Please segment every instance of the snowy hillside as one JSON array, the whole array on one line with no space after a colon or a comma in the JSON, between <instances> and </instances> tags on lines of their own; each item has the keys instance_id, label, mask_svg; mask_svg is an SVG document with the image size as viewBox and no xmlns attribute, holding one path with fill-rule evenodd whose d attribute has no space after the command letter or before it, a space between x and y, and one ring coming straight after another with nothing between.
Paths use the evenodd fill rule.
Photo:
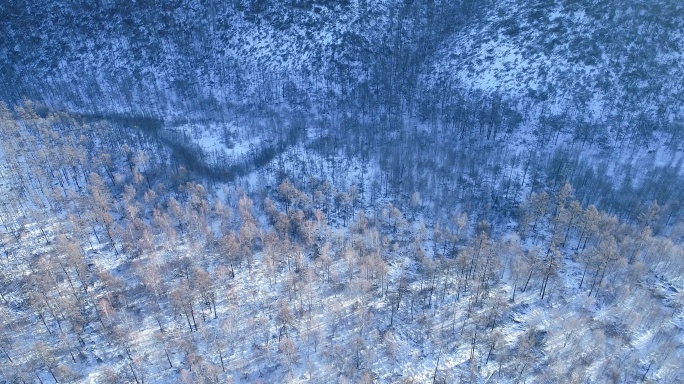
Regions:
<instances>
[{"instance_id":1,"label":"snowy hillside","mask_svg":"<svg viewBox=\"0 0 684 384\"><path fill-rule=\"evenodd\" d=\"M684 96L684 71L682 38L684 34L684 5L673 1L634 1L612 2L578 1L509 1L499 2L487 12L486 20L476 22L446 39L425 70L425 82L432 87L445 83L453 87L501 94L505 98L521 104L530 99L555 115L567 114L575 118L605 122L618 129L625 129L624 125L651 120L652 124L660 127L679 123L684 113L680 102Z\"/></svg>"}]
</instances>

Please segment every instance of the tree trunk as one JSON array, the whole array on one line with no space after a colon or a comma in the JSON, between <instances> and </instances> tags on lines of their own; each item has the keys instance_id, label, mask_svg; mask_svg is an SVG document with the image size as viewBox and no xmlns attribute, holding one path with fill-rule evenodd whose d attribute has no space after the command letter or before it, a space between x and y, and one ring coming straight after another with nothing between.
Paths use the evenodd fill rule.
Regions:
<instances>
[{"instance_id":1,"label":"tree trunk","mask_svg":"<svg viewBox=\"0 0 684 384\"><path fill-rule=\"evenodd\" d=\"M11 363L13 364L14 363L7 351L0 345L0 350L2 350L2 351L6 356L10 362Z\"/></svg>"},{"instance_id":2,"label":"tree trunk","mask_svg":"<svg viewBox=\"0 0 684 384\"><path fill-rule=\"evenodd\" d=\"M50 367L48 365L47 368L49 372L55 381L55 383L59 383L59 382L56 377L54 373Z\"/></svg>"},{"instance_id":3,"label":"tree trunk","mask_svg":"<svg viewBox=\"0 0 684 384\"><path fill-rule=\"evenodd\" d=\"M525 292L532 275L533 271L531 270L526 281L525 286L524 286L522 291Z\"/></svg>"},{"instance_id":4,"label":"tree trunk","mask_svg":"<svg viewBox=\"0 0 684 384\"><path fill-rule=\"evenodd\" d=\"M173 368L172 362L171 362L169 354L167 349L165 347L164 349L165 353L167 358L167 360L170 366L170 368Z\"/></svg>"},{"instance_id":5,"label":"tree trunk","mask_svg":"<svg viewBox=\"0 0 684 384\"><path fill-rule=\"evenodd\" d=\"M133 363L129 362L129 366L131 370L135 380L136 384L140 384L139 380L138 379L132 364Z\"/></svg>"}]
</instances>

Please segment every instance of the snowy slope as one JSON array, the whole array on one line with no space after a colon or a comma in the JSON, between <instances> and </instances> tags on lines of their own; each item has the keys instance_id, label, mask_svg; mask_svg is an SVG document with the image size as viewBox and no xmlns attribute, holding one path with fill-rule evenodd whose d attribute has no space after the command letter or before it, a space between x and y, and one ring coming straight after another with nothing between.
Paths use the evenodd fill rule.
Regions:
<instances>
[{"instance_id":1,"label":"snowy slope","mask_svg":"<svg viewBox=\"0 0 684 384\"><path fill-rule=\"evenodd\" d=\"M634 120L643 114L667 124L682 116L681 106L684 72L682 38L684 30L684 8L681 3L670 1L629 1L615 2L534 0L530 1L507 0L498 3L488 11L487 21L475 23L445 40L423 75L428 88L447 84L455 89L478 90L491 94L498 93L511 100L531 99L544 105L544 109L555 113L570 112L591 120L608 120L616 116Z\"/></svg>"}]
</instances>

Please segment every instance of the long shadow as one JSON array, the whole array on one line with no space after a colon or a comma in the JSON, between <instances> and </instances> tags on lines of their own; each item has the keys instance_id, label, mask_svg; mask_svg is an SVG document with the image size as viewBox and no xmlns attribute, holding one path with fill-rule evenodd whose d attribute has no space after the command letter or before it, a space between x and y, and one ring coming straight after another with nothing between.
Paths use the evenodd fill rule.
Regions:
<instances>
[{"instance_id":1,"label":"long shadow","mask_svg":"<svg viewBox=\"0 0 684 384\"><path fill-rule=\"evenodd\" d=\"M289 141L280 141L262 148L254 155L234 164L222 165L208 165L203 157L202 152L161 133L165 124L164 120L159 118L142 116L130 116L118 114L72 114L86 122L107 121L115 125L136 129L150 136L170 149L173 158L190 171L199 175L215 181L234 181L237 177L246 175L252 171L265 165L299 138L294 137Z\"/></svg>"}]
</instances>

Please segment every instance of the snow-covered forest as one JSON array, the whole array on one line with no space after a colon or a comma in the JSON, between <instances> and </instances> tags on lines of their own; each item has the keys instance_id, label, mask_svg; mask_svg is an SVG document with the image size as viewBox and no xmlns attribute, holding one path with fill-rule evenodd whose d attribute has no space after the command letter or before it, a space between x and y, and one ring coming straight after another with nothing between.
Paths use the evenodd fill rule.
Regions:
<instances>
[{"instance_id":1,"label":"snow-covered forest","mask_svg":"<svg viewBox=\"0 0 684 384\"><path fill-rule=\"evenodd\" d=\"M672 1L438 1L174 1L41 1L0 3L0 261L0 383L251 383L255 382L374 383L614 383L684 382L684 169L682 32L684 6Z\"/></svg>"}]
</instances>

